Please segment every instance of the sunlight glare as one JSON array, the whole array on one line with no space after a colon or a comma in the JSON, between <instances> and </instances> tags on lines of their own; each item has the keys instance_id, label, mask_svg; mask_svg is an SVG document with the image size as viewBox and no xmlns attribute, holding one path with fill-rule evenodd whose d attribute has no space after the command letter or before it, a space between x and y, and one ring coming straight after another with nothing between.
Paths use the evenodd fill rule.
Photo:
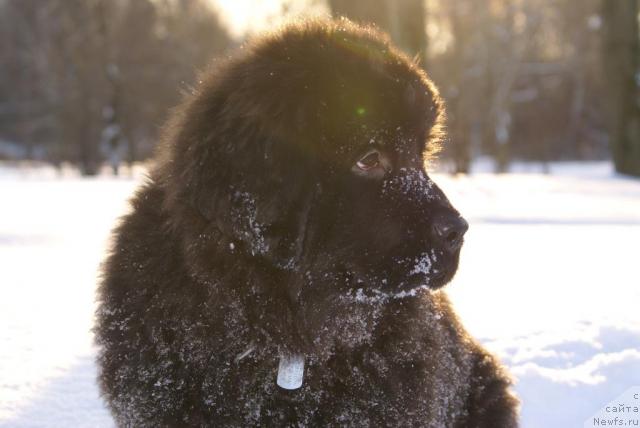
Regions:
<instances>
[{"instance_id":1,"label":"sunlight glare","mask_svg":"<svg viewBox=\"0 0 640 428\"><path fill-rule=\"evenodd\" d=\"M260 1L244 0L207 0L219 11L223 20L227 25L233 37L240 38L276 27L289 20L307 17L329 17L329 12L325 3L308 0L264 0Z\"/></svg>"}]
</instances>

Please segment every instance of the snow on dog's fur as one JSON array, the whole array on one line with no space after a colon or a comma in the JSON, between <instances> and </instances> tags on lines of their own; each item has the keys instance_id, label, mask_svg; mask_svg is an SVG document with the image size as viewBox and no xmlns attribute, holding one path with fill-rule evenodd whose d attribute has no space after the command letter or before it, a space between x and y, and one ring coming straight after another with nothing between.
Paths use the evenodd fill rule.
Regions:
<instances>
[{"instance_id":1,"label":"snow on dog's fur","mask_svg":"<svg viewBox=\"0 0 640 428\"><path fill-rule=\"evenodd\" d=\"M148 181L132 200L133 210L116 229L112 251L105 264L96 326L102 392L119 426L328 426L516 426L517 402L509 391L510 381L495 360L465 333L440 288L455 274L466 224L425 170L426 156L438 145L443 110L438 93L425 75L376 32L341 21L304 23L261 38L233 58L213 69L171 119ZM292 370L302 377L301 387L287 391L276 384L279 362L292 356L304 362Z\"/></svg>"}]
</instances>

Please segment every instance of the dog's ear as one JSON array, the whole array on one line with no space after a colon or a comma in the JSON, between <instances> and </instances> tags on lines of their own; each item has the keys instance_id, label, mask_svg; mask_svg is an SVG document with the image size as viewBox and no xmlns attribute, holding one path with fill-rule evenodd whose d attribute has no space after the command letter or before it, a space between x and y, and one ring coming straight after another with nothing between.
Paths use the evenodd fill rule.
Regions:
<instances>
[{"instance_id":1,"label":"dog's ear","mask_svg":"<svg viewBox=\"0 0 640 428\"><path fill-rule=\"evenodd\" d=\"M262 257L283 268L294 268L301 255L304 236L317 188L311 154L300 144L283 136L276 136L256 122L227 115L223 103L216 103L215 97L210 97L208 106L195 99L185 110L167 147L161 172L167 191L165 208L170 211L173 226L181 229L180 234L186 237L185 247L197 257L213 257L221 251Z\"/></svg>"},{"instance_id":2,"label":"dog's ear","mask_svg":"<svg viewBox=\"0 0 640 428\"><path fill-rule=\"evenodd\" d=\"M236 247L254 256L262 256L281 267L291 268L295 266L300 257L307 223L310 215L315 193L315 181L310 157L294 143L274 136L265 136L257 132L241 142L237 141L236 150L227 159L223 168L231 168L227 175L229 181L215 183L218 190L216 197L212 201L206 193L200 195L198 206L204 216L215 221L218 226L233 242Z\"/></svg>"}]
</instances>

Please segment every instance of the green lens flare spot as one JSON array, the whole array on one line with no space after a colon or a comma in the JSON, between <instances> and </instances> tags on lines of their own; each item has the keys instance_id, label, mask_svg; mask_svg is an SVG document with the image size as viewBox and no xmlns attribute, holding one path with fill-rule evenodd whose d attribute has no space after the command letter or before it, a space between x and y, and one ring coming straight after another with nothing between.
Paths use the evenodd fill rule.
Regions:
<instances>
[{"instance_id":1,"label":"green lens flare spot","mask_svg":"<svg viewBox=\"0 0 640 428\"><path fill-rule=\"evenodd\" d=\"M366 109L363 107L358 107L356 111L357 115L360 116L364 116L366 113Z\"/></svg>"}]
</instances>

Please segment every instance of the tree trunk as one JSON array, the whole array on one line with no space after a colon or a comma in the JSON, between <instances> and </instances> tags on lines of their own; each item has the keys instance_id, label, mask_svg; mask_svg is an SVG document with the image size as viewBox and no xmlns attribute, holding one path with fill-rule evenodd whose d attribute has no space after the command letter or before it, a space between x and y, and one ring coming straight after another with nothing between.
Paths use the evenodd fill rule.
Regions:
<instances>
[{"instance_id":1,"label":"tree trunk","mask_svg":"<svg viewBox=\"0 0 640 428\"><path fill-rule=\"evenodd\" d=\"M329 0L328 4L334 16L342 16L363 24L371 23L375 24L384 31L388 32L392 39L408 56L417 58L419 64L424 67L426 58L426 45L427 47L425 8L424 0L370 0L366 1L346 0Z\"/></svg>"},{"instance_id":2,"label":"tree trunk","mask_svg":"<svg viewBox=\"0 0 640 428\"><path fill-rule=\"evenodd\" d=\"M640 177L640 111L637 100L639 95L638 86L638 57L640 53L638 26L638 0L603 0L602 6L604 26L603 55L605 76L608 87L609 103L610 145L616 172Z\"/></svg>"}]
</instances>

